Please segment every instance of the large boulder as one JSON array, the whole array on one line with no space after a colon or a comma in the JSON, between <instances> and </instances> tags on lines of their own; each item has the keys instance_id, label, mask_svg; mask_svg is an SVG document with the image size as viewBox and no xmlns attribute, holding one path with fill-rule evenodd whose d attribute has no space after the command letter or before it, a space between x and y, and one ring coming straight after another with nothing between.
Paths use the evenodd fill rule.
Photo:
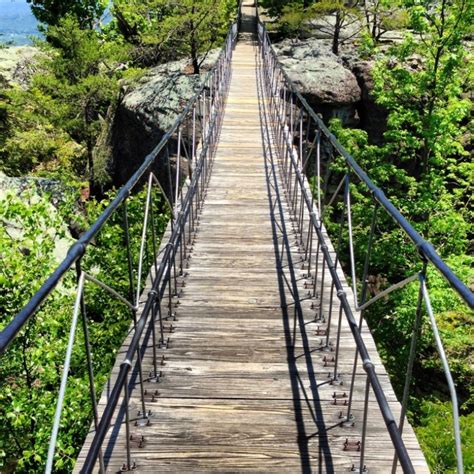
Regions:
<instances>
[{"instance_id":1,"label":"large boulder","mask_svg":"<svg viewBox=\"0 0 474 474\"><path fill-rule=\"evenodd\" d=\"M201 67L201 75L190 74L188 60L176 61L161 65L152 69L134 86L124 90L114 115L108 141L112 162L109 166L109 172L115 185L122 185L141 164L144 158L157 145L164 134L168 131L184 108L188 100L192 98L200 86L205 75L216 61L219 51L211 51ZM161 182L166 186L169 181L166 168L162 162L155 170Z\"/></svg>"},{"instance_id":2,"label":"large boulder","mask_svg":"<svg viewBox=\"0 0 474 474\"><path fill-rule=\"evenodd\" d=\"M322 114L325 120L335 117L340 118L345 125L356 125L358 121L357 107L361 99L361 91L356 78L352 72L344 66L342 60L331 52L330 42L315 38L297 41L291 40L285 40L274 45L280 61L284 69L299 91L315 111Z\"/></svg>"},{"instance_id":3,"label":"large boulder","mask_svg":"<svg viewBox=\"0 0 474 474\"><path fill-rule=\"evenodd\" d=\"M0 76L2 76L9 82L13 82L21 85L26 86L32 74L36 71L38 58L40 54L38 48L30 46L10 46L6 47L0 48Z\"/></svg>"}]
</instances>

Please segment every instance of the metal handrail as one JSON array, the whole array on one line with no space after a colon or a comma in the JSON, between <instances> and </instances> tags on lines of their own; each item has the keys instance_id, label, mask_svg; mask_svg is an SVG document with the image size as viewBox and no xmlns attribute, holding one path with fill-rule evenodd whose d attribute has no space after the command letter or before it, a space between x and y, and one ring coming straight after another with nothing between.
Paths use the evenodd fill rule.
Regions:
<instances>
[{"instance_id":1,"label":"metal handrail","mask_svg":"<svg viewBox=\"0 0 474 474\"><path fill-rule=\"evenodd\" d=\"M386 196L384 192L377 186L373 182L366 173L349 153L329 130L323 121L309 105L306 100L301 94L285 70L271 44L270 47L273 52L275 61L278 65L288 87L290 92L299 100L305 109L305 111L317 125L317 127L344 159L349 167L366 186L374 198L408 236L415 246L422 258L432 263L447 281L450 285L469 306L472 309L474 309L474 293L463 283L443 260L436 251L431 243L424 239ZM259 23L266 31L266 27L259 17L257 7L257 15Z\"/></svg>"},{"instance_id":2,"label":"metal handrail","mask_svg":"<svg viewBox=\"0 0 474 474\"><path fill-rule=\"evenodd\" d=\"M413 465L382 387L352 309L337 270L338 262L332 258L321 224L318 208L316 213L313 209L313 200L295 156L289 134L284 125L283 97L280 104L275 103L279 98L275 99L272 83L271 72L265 63L265 56L269 53L275 55L264 27L260 22L259 27L259 39L266 78L266 85L270 108L274 115L274 127L278 142L282 144L281 158L287 162L282 167L287 176L290 169L295 175L295 185L292 190L287 191L290 196L296 192L296 186L299 185L301 203L304 203L308 213L307 217L309 230L316 233L319 251L323 254L323 266L322 275L324 275L324 266L329 272L332 280L330 301L331 303L334 289L340 302L341 308L345 315L357 348L357 353L362 361L362 366L367 375L367 387L371 386L375 395L381 413L395 449L405 472L411 473L415 472ZM322 305L324 282L324 276L322 276L321 291L319 298L319 306L322 310ZM302 225L304 220L304 211L299 217L298 226ZM361 473L364 468L363 458L361 458ZM351 419L352 414L348 413L346 421ZM338 378L335 372L334 381Z\"/></svg>"},{"instance_id":3,"label":"metal handrail","mask_svg":"<svg viewBox=\"0 0 474 474\"><path fill-rule=\"evenodd\" d=\"M227 38L225 47L218 62L218 66L222 63L223 78L220 95L221 103L214 109L207 132L207 136L202 145L199 162L193 172L191 181L186 190L186 195L181 202L169 241L165 248L160 264L155 275L140 318L136 324L134 333L123 362L120 365L120 369L97 428L81 472L86 473L92 472L97 459L100 455L101 449L123 389L128 395L128 376L131 370L134 357L139 352L141 339L143 335L149 319L153 312L153 306L163 298L167 287L171 290L172 280L172 270L179 248L186 244L183 240L184 229L190 215L196 194L204 181L209 180L209 162L215 150L214 145L218 135L222 118L222 113L230 79L230 70L229 66L236 37L238 23L234 23ZM142 416L146 418L146 410L142 410ZM149 323L154 327L153 317ZM127 468L130 468L130 459L127 463ZM189 105L186 110L190 110Z\"/></svg>"},{"instance_id":4,"label":"metal handrail","mask_svg":"<svg viewBox=\"0 0 474 474\"><path fill-rule=\"evenodd\" d=\"M357 349L355 354L347 414L349 419L351 408L356 366L360 355L368 378L367 390L371 384L395 448L394 473L399 460L405 472L414 472L402 436L403 427L408 404L408 396L421 321L421 302L425 303L452 401L454 433L458 474L463 473L463 465L457 395L446 356L431 307L425 281L427 263L431 262L465 303L472 309L474 301L474 295L458 278L436 252L431 244L422 238L336 139L298 91L284 70L272 45L263 23L259 20L259 35L262 59L266 76L268 100L274 116L274 128L278 143L284 178L299 234L303 242L304 226L308 225L306 260L311 268L312 236L316 232L318 245L316 265L321 251L323 258L322 282L324 282L324 265L327 264L332 280L329 320L331 318L333 290L336 291L356 342ZM408 363L399 426L397 426L378 381L361 336L364 310L380 299L416 280L421 282ZM393 285L367 301L367 277L378 208L384 210L399 226L414 244L423 263L423 270ZM320 174L321 166L320 153L322 136L328 141L336 153L343 157L347 166L347 171L329 202L328 208L342 189L344 194L344 209L341 219L341 230L346 213L349 238L350 271L354 300L354 310L360 314L358 325L341 285L337 272L339 256L337 251L335 263L331 258L323 231L323 218L326 208L322 202ZM354 174L366 187L375 202L362 282L362 297L358 302L351 214L350 172ZM317 192L315 211L313 207L315 198L304 175L314 144L316 151ZM314 127L315 135L308 152L304 152L310 132ZM316 295L316 285L318 270L315 269L313 298ZM303 203L309 214L305 222ZM360 473L365 468L361 454ZM321 282L321 300L324 292ZM307 128L304 139L303 127ZM296 194L297 185L301 196ZM339 244L342 235L340 229Z\"/></svg>"},{"instance_id":5,"label":"metal handrail","mask_svg":"<svg viewBox=\"0 0 474 474\"><path fill-rule=\"evenodd\" d=\"M167 287L169 291L169 312L172 313L172 298L177 285L177 265L181 276L183 269L183 264L205 193L221 123L231 74L230 63L238 32L239 7L237 20L231 24L224 45L214 66L206 75L195 95L189 100L185 108L157 145L145 158L141 166L118 192L116 196L106 209L85 233L69 250L65 258L26 305L0 334L0 354L4 353L15 338L61 281L67 272L75 268L77 275L77 289L65 363L63 370L46 465L46 473L52 471L57 435L59 429L68 376L70 355L74 344L79 316L81 316L84 331L90 390L96 432L82 472L91 472L98 456L100 460L100 472L104 471L102 444L108 429L122 390L128 391L127 380L134 358L140 376L142 416L146 417L140 350L140 341L146 328L155 337L155 314ZM125 360L120 366L120 371L100 421L98 415L91 352L88 339L87 319L85 314L84 293L86 280L108 292L110 296L123 304L132 312L134 319L133 335ZM120 207L124 212L130 285L132 289L129 301L103 282L84 272L81 268L81 260L88 248L110 218ZM177 150L176 190L170 189L170 198L165 199L172 208L170 241L160 251L156 253L156 239L153 223L153 209L150 203L152 185L161 187L151 168L164 153L169 160L171 138L178 137ZM149 178L140 250L137 289L138 294L133 294L133 275L126 201L143 178ZM154 263L150 273L151 289L143 302L139 301L142 263L149 219L151 219ZM179 190L180 177L179 162L182 151L189 161L190 174L188 184ZM192 143L186 148L182 135L182 129L192 124ZM158 310L161 336L160 343L164 343L161 306ZM127 438L127 466L130 467L130 446ZM138 321L136 315L145 303ZM156 370L156 354L154 353L154 366ZM156 260L161 257L159 266ZM196 129L200 126L199 135Z\"/></svg>"},{"instance_id":6,"label":"metal handrail","mask_svg":"<svg viewBox=\"0 0 474 474\"><path fill-rule=\"evenodd\" d=\"M203 168L204 160L201 160L200 164L196 170L194 175L193 182L190 186L183 205L184 213L181 213L164 254L156 276L141 316L136 327L133 337L128 349L124 360L120 366L119 372L93 440L81 472L87 473L92 471L99 453L101 447L108 430L123 388L126 383L128 374L132 368L132 363L150 315L152 311L152 307L158 296L160 300L163 298L167 285L172 284L165 278L165 273L170 271L171 263L175 257L177 252L177 248L180 243L182 229L188 217L190 210L190 202L194 196L196 187ZM216 127L216 121L211 125L213 133ZM208 150L208 145L203 150L203 155L207 154Z\"/></svg>"},{"instance_id":7,"label":"metal handrail","mask_svg":"<svg viewBox=\"0 0 474 474\"><path fill-rule=\"evenodd\" d=\"M141 165L127 182L118 192L114 199L91 226L69 249L66 256L51 275L23 308L0 334L0 355L3 354L15 337L58 284L67 271L71 269L74 265L85 253L88 247L112 215L126 200L130 195L135 187L146 174L179 128L184 122L189 113L197 103L203 92L207 87L208 82L217 69L217 65L225 53L225 47L221 52L216 63L206 75L199 89L188 102L185 108L152 151L145 158ZM231 29L235 27L233 22Z\"/></svg>"}]
</instances>

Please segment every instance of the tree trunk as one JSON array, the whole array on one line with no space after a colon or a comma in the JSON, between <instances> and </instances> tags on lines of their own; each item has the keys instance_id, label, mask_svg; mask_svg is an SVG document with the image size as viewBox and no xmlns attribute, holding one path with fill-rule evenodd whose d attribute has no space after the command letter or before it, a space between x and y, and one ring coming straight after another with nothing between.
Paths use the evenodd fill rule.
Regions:
<instances>
[{"instance_id":1,"label":"tree trunk","mask_svg":"<svg viewBox=\"0 0 474 474\"><path fill-rule=\"evenodd\" d=\"M342 18L340 10L336 11L336 19L334 29L333 39L332 46L332 52L336 55L338 55L339 51L339 45L340 35L342 23Z\"/></svg>"},{"instance_id":2,"label":"tree trunk","mask_svg":"<svg viewBox=\"0 0 474 474\"><path fill-rule=\"evenodd\" d=\"M191 30L190 44L191 48L191 55L193 70L193 74L199 74L200 71L198 57L198 48L196 35L196 31L197 27L195 27L194 20L195 8L194 3L191 10L190 30Z\"/></svg>"},{"instance_id":3,"label":"tree trunk","mask_svg":"<svg viewBox=\"0 0 474 474\"><path fill-rule=\"evenodd\" d=\"M198 52L197 43L194 37L194 33L193 33L191 41L191 55L192 59L193 73L195 74L199 74L200 70L198 58Z\"/></svg>"}]
</instances>

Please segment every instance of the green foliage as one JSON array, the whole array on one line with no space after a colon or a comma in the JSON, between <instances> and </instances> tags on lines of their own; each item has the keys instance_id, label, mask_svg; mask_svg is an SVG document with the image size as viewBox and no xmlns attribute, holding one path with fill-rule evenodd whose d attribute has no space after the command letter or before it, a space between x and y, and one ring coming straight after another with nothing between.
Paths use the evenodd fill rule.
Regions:
<instances>
[{"instance_id":1,"label":"green foliage","mask_svg":"<svg viewBox=\"0 0 474 474\"><path fill-rule=\"evenodd\" d=\"M0 469L16 469L22 472L37 472L44 467L66 347L75 295L76 276L73 268L65 277L2 358L0 370ZM0 245L2 258L10 264L0 269L0 304L4 310L0 320L0 329L4 327L25 304L56 266L72 239L67 236L65 221L84 226L95 220L108 204L109 198L99 203L91 201L84 207L70 197L56 211L47 198L26 192L18 196L10 194L0 199ZM55 472L70 472L91 422L92 417L82 325L78 325L55 459ZM84 294L97 392L101 391L116 356L116 352L127 332L132 320L130 311L100 288L88 283ZM125 297L129 298L127 255L121 212L116 212L98 235L82 261L82 268L113 288ZM143 191L127 200L133 259L136 265L142 225L145 194ZM155 220L156 232L160 237L168 219L167 213L161 213L161 198L156 194L154 202L158 213Z\"/></svg>"},{"instance_id":2,"label":"green foliage","mask_svg":"<svg viewBox=\"0 0 474 474\"><path fill-rule=\"evenodd\" d=\"M337 55L339 52L340 45L358 35L360 28L361 12L358 6L358 0L320 0L311 7L311 13L327 24L321 28L322 31L330 34L332 38L332 52ZM356 32L349 34L343 34L345 28L350 27L356 27Z\"/></svg>"},{"instance_id":3,"label":"green foliage","mask_svg":"<svg viewBox=\"0 0 474 474\"><path fill-rule=\"evenodd\" d=\"M463 146L472 132L467 126L472 104L465 93L472 69L472 57L462 41L472 20L474 4L461 0L453 2L432 2L410 1L403 2L412 30L401 44L393 46L385 57L377 63L373 73L376 101L389 112L384 144L379 146L370 145L366 133L360 130L343 129L339 121L331 122L331 129L367 172L373 181L384 190L392 202L423 236L430 241L458 276L469 286L474 282L473 259L469 254L473 217L469 203L472 198L474 166ZM415 425L430 466L436 472L454 472L455 463L448 389L429 323L425 313L415 362L412 395L410 399L410 418ZM457 296L438 272L428 266L428 285L435 315L457 387L463 416L466 464L472 471L472 454L473 406L473 314ZM397 394L401 398L406 372L409 346L412 335L419 285L415 282L376 303L364 313L373 333ZM369 272L370 278L378 283L378 288L368 287L372 295L422 269L415 249L409 240L383 212L379 211ZM360 184L351 184L355 252L359 276L366 253L371 216L367 210L373 207L372 198ZM348 235L345 231L342 236L342 256L348 253ZM347 168L337 160L332 166L338 177ZM339 216L341 207L337 202L330 213L333 219ZM336 226L328 219L328 228L336 233ZM367 41L366 49L370 55L373 44Z\"/></svg>"},{"instance_id":4,"label":"green foliage","mask_svg":"<svg viewBox=\"0 0 474 474\"><path fill-rule=\"evenodd\" d=\"M108 3L106 0L26 0L33 5L31 8L33 13L39 21L47 25L57 25L65 16L69 15L75 18L82 28L88 28L92 29L105 10Z\"/></svg>"},{"instance_id":5,"label":"green foliage","mask_svg":"<svg viewBox=\"0 0 474 474\"><path fill-rule=\"evenodd\" d=\"M439 2L432 9L422 6L422 2L406 1L412 28L419 37L419 41L409 34L401 45L393 47L387 60L379 64L374 71L375 91L379 104L387 108L390 113L387 138L392 148L388 151L400 160L418 160L412 165L425 174L429 169L441 165L445 156L462 155L464 150L460 144L460 137L463 132L462 122L470 111L471 105L469 100L461 98L461 91L469 70L472 66L472 60L462 41L463 35L473 19L474 9L473 3L460 0L448 7L448 2Z\"/></svg>"},{"instance_id":6,"label":"green foliage","mask_svg":"<svg viewBox=\"0 0 474 474\"><path fill-rule=\"evenodd\" d=\"M5 91L3 97L0 97L0 108L3 112L4 125L0 130L0 153L1 161L0 170L11 176L19 176L33 171L40 175L46 173L52 177L59 175L72 181L75 176L83 174L82 166L85 156L85 151L83 147L72 139L68 133L61 129L54 126L51 119L54 109L56 114L59 110L54 107L55 103L47 97L38 89L24 91L18 88L12 88Z\"/></svg>"},{"instance_id":7,"label":"green foliage","mask_svg":"<svg viewBox=\"0 0 474 474\"><path fill-rule=\"evenodd\" d=\"M391 48L391 58L380 62L374 70L375 92L378 103L389 111L388 125L383 151L389 162L404 174L398 194L403 209L408 209L408 217L416 223L426 238L431 239L444 255L466 251L469 216L464 205L464 198L472 192L472 185L473 165L462 145L461 138L466 131L465 123L472 106L471 102L462 96L462 88L472 60L462 42L462 36L467 24L466 20L472 17L474 7L462 2L457 2L449 9L443 1L433 11L425 9L423 15L419 4L408 9L413 27L421 36L421 41L416 41L409 34L401 45ZM402 191L417 203L409 203L402 195ZM438 24L439 18L444 18L443 25ZM444 4L443 13L438 9Z\"/></svg>"},{"instance_id":8,"label":"green foliage","mask_svg":"<svg viewBox=\"0 0 474 474\"><path fill-rule=\"evenodd\" d=\"M401 29L405 29L408 25L408 16L406 12L402 7L402 2L399 0L367 0L361 3L365 19L366 32L375 44L377 43L386 32L390 30Z\"/></svg>"},{"instance_id":9,"label":"green foliage","mask_svg":"<svg viewBox=\"0 0 474 474\"><path fill-rule=\"evenodd\" d=\"M282 14L284 8L287 4L287 0L260 0L259 3L259 7L265 9L271 17L279 18ZM297 2L292 2L293 5L302 5L302 0Z\"/></svg>"},{"instance_id":10,"label":"green foliage","mask_svg":"<svg viewBox=\"0 0 474 474\"><path fill-rule=\"evenodd\" d=\"M313 9L315 12L323 14L336 13L337 11L344 10L354 9L358 4L357 0L333 0L335 1L329 0L321 0L314 2Z\"/></svg>"},{"instance_id":11,"label":"green foliage","mask_svg":"<svg viewBox=\"0 0 474 474\"><path fill-rule=\"evenodd\" d=\"M287 10L288 2L287 0L260 0L258 3L260 8L262 7L267 11L269 15L278 19L283 15L285 10ZM307 10L311 5L318 0L294 0L290 2L296 9L301 9Z\"/></svg>"},{"instance_id":12,"label":"green foliage","mask_svg":"<svg viewBox=\"0 0 474 474\"><path fill-rule=\"evenodd\" d=\"M373 38L369 32L363 32L360 37L358 41L358 50L359 56L363 59L369 59L375 54L376 50L376 43Z\"/></svg>"},{"instance_id":13,"label":"green foliage","mask_svg":"<svg viewBox=\"0 0 474 474\"><path fill-rule=\"evenodd\" d=\"M276 24L277 29L283 36L293 38L299 38L304 37L309 30L308 19L308 10L300 3L291 3L282 7L281 15Z\"/></svg>"},{"instance_id":14,"label":"green foliage","mask_svg":"<svg viewBox=\"0 0 474 474\"><path fill-rule=\"evenodd\" d=\"M420 426L416 428L416 433L418 438L426 450L426 457L433 473L439 474L450 473L455 473L456 460L452 440L453 436L452 413L450 403L438 403L431 401L424 401L421 407L421 415ZM461 435L463 443L463 459L465 472L474 472L474 413L460 417L461 431Z\"/></svg>"},{"instance_id":15,"label":"green foliage","mask_svg":"<svg viewBox=\"0 0 474 474\"><path fill-rule=\"evenodd\" d=\"M391 7L381 19L380 24L380 32L377 39L380 39L381 35L388 31L395 30L405 30L409 25L409 18L407 12L398 5L398 8L393 8L395 2L390 2Z\"/></svg>"},{"instance_id":16,"label":"green foliage","mask_svg":"<svg viewBox=\"0 0 474 474\"><path fill-rule=\"evenodd\" d=\"M236 12L236 2L232 0L180 0L171 3L165 0L154 0L147 2L139 0L115 0L113 6L114 20L110 28L111 33L119 34L123 39L135 46L134 57L136 64L149 66L168 60L184 57L190 58L194 73L198 73L200 65L199 55L207 54L210 49L220 45L227 32L228 27Z\"/></svg>"},{"instance_id":17,"label":"green foliage","mask_svg":"<svg viewBox=\"0 0 474 474\"><path fill-rule=\"evenodd\" d=\"M3 114L3 124L0 128L0 155L3 159L1 169L8 174L16 176L33 172L55 177L60 176L65 181L89 180L93 188L96 184L92 152L101 128L101 118L107 115L108 108L117 100L121 73L116 67L127 58L127 47L105 40L97 31L81 29L77 19L67 15L54 26L48 28L49 43L41 43L44 54L38 72L33 76L27 89L6 88L0 96L0 118Z\"/></svg>"},{"instance_id":18,"label":"green foliage","mask_svg":"<svg viewBox=\"0 0 474 474\"><path fill-rule=\"evenodd\" d=\"M47 427L54 411L53 396L48 389L57 384L59 368L62 362L58 354L63 354L65 331L69 318L66 309L71 307L71 278L67 278L49 302L55 316L49 317L42 311L38 313L34 323L25 331L2 359L0 381L0 418L2 422L1 443L3 454L1 458L3 462L16 464L18 468L25 471L44 456L49 434ZM2 267L0 275L0 304L3 310L0 326L4 327L18 310L23 307L41 284L40 278L53 270L57 262L54 256L58 240L66 238L65 226L60 216L46 200L27 193L19 197L9 194L0 200L0 245L2 257L9 264ZM60 458L68 457L68 453L60 451Z\"/></svg>"},{"instance_id":19,"label":"green foliage","mask_svg":"<svg viewBox=\"0 0 474 474\"><path fill-rule=\"evenodd\" d=\"M331 37L333 42L332 49L335 54L339 54L339 46L356 38L362 43L362 54L368 58L373 52L374 47L388 30L405 29L408 25L408 16L406 12L401 6L401 0L367 0L363 1L355 0L296 0L289 3L281 0L264 0L259 3L275 21L274 25L281 35L292 38L299 38L306 35L310 30L309 20L318 18L318 29Z\"/></svg>"},{"instance_id":20,"label":"green foliage","mask_svg":"<svg viewBox=\"0 0 474 474\"><path fill-rule=\"evenodd\" d=\"M466 180L446 181L440 184L441 189L436 201L432 190L423 188L424 184L410 176L405 169L391 162L385 148L368 144L367 134L361 130L343 129L339 121L332 121L332 130L368 172L375 183L384 189L392 201L426 238L432 241L445 258L446 262L466 285L472 286L474 279L474 258L467 254L473 221L463 203L472 195L472 182ZM450 398L440 359L435 346L432 330L425 314L421 334L418 344L410 403L410 419L416 425L427 426L417 431L431 468L437 472L450 472L455 468L454 451L451 425L437 427L438 419L434 418L439 411L436 404L445 404ZM433 267L428 266L428 287L438 326L456 384L466 431L465 440L472 431L474 399L474 353L472 349L474 313L468 309L440 274ZM376 341L379 352L390 375L392 383L400 399L405 381L409 347L412 335L419 284L415 282L385 298L380 300L364 313ZM369 297L422 269L415 247L406 236L385 213L379 210L369 271L370 278ZM362 265L366 256L371 217L372 198L362 185L352 184L352 218L354 233L354 248L358 275L362 275ZM327 219L326 224L332 235L337 235L338 227L334 222L341 211L341 205L336 205L332 211L332 220ZM348 265L348 234L345 230L342 235L341 259ZM428 206L432 207L430 220L419 220L419 212L425 212ZM424 399L431 400L432 409L423 413ZM343 173L346 168L337 162L334 167L335 172Z\"/></svg>"},{"instance_id":21,"label":"green foliage","mask_svg":"<svg viewBox=\"0 0 474 474\"><path fill-rule=\"evenodd\" d=\"M429 267L428 276L428 285L433 308L452 371L458 386L458 390L463 410L467 412L472 409L474 402L472 387L474 379L472 344L473 328L469 323L474 315L465 306L451 289L448 284L434 268ZM408 348L412 334L419 284L413 283L402 290L397 291L388 299L380 302L366 315L378 342L380 351L387 365L396 389L400 395L403 386L408 358ZM416 383L419 393L444 401L450 399L439 356L435 348L432 329L425 315L417 353L417 364L415 370ZM472 266L474 259L465 255L460 257L452 257L446 262L455 268L460 277L467 283L473 278Z\"/></svg>"},{"instance_id":22,"label":"green foliage","mask_svg":"<svg viewBox=\"0 0 474 474\"><path fill-rule=\"evenodd\" d=\"M26 89L8 87L2 84L0 91L0 170L14 176L32 173L60 178L64 181L75 182L88 181L93 194L100 196L111 181L107 171L107 151L103 146L99 151L95 149L118 99L122 80L131 82L144 72L141 66L155 64L163 60L190 57L194 73L199 72L201 63L212 47L219 46L235 13L236 0L182 0L172 3L162 0L115 1L112 10L114 17L112 22L101 30L94 29L91 22L101 14L105 6L101 1L71 1L63 2L34 0L35 11L48 25L46 31L47 41L38 43L44 53L37 71ZM132 58L136 67L128 68Z\"/></svg>"},{"instance_id":23,"label":"green foliage","mask_svg":"<svg viewBox=\"0 0 474 474\"><path fill-rule=\"evenodd\" d=\"M436 314L436 318L439 329L456 383L461 403L461 410L465 413L473 412L474 407L474 353L472 349L472 343L474 339L474 312L467 309L465 304L454 293L440 274L431 269L428 273L428 279L431 302ZM474 257L469 255L459 255L447 258L446 263L455 270L458 277L468 285L472 285L474 281ZM426 351L422 355L421 366L430 373L442 373L441 362L437 354L433 349L431 332L427 329L422 333L425 340ZM439 393L439 389L432 380L432 393ZM439 399L448 398L446 387L443 393L439 395Z\"/></svg>"}]
</instances>

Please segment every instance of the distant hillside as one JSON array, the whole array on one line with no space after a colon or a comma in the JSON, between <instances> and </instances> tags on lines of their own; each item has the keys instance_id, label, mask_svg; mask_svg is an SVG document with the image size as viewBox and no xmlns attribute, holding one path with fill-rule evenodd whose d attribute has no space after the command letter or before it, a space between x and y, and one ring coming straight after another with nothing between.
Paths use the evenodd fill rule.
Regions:
<instances>
[{"instance_id":1,"label":"distant hillside","mask_svg":"<svg viewBox=\"0 0 474 474\"><path fill-rule=\"evenodd\" d=\"M0 0L0 43L19 45L24 45L31 44L30 36L39 36L36 19L31 12L30 5L24 0Z\"/></svg>"}]
</instances>

